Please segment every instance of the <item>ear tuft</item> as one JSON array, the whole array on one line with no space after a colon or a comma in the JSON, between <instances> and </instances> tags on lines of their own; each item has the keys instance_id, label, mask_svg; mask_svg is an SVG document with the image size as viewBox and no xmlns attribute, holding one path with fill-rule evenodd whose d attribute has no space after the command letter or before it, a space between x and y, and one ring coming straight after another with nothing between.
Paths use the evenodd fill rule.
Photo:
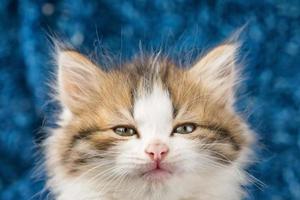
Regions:
<instances>
[{"instance_id":1,"label":"ear tuft","mask_svg":"<svg viewBox=\"0 0 300 200\"><path fill-rule=\"evenodd\" d=\"M58 87L59 99L63 105L75 113L80 111L84 105L88 103L88 101L92 96L96 94L99 89L100 81L102 75L102 71L93 63L89 59L83 55L75 51L68 50L64 51L58 51L57 56L58 72L57 76L58 82Z\"/></svg>"},{"instance_id":2,"label":"ear tuft","mask_svg":"<svg viewBox=\"0 0 300 200\"><path fill-rule=\"evenodd\" d=\"M217 47L212 50L203 57L189 70L189 74L193 80L202 85L208 88L218 101L227 105L231 106L234 102L234 87L237 82L238 78L236 66L236 62L239 46L236 42L232 44L224 44Z\"/></svg>"}]
</instances>

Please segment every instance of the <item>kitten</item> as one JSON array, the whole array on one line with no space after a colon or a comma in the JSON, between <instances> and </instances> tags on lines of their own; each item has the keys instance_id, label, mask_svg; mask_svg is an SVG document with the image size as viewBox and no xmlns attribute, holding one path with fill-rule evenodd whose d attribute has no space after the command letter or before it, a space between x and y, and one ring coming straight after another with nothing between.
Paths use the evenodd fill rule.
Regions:
<instances>
[{"instance_id":1,"label":"kitten","mask_svg":"<svg viewBox=\"0 0 300 200\"><path fill-rule=\"evenodd\" d=\"M139 59L120 68L104 71L86 57L77 52L69 50L60 50L57 54L57 82L58 98L63 108L59 128L53 130L46 142L46 162L49 179L48 185L56 200L196 200L239 200L246 196L242 186L248 183L244 168L248 165L253 137L246 123L235 111L233 105L235 101L235 85L239 79L236 67L236 58L239 46L228 42L217 47L204 56L190 68L179 68L165 58L153 57Z\"/></svg>"}]
</instances>

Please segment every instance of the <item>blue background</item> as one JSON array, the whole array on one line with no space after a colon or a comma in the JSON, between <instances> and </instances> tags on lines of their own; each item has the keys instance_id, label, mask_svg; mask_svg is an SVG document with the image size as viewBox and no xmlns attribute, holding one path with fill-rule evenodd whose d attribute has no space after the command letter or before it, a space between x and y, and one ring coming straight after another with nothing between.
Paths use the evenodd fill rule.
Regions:
<instances>
[{"instance_id":1,"label":"blue background","mask_svg":"<svg viewBox=\"0 0 300 200\"><path fill-rule=\"evenodd\" d=\"M0 5L0 168L0 200L9 200L46 199L47 195L39 192L44 186L43 178L36 178L33 168L38 164L38 146L45 135L40 126L53 126L54 120L51 114L58 108L49 98L47 83L51 78L54 67L50 58L51 44L47 35L65 38L77 48L88 54L94 51L100 56L100 63L107 63L106 55L115 55L116 60L125 60L132 57L138 50L140 40L145 49L156 49L161 47L177 61L182 60L187 63L203 49L213 46L225 39L240 26L249 23L242 36L244 43L241 55L246 64L244 68L245 80L241 88L242 97L238 106L245 114L252 127L256 131L260 141L257 150L259 157L256 164L249 171L266 185L258 184L247 189L250 193L250 199L268 199L277 200L300 199L300 158L299 154L300 144L300 36L300 1L296 0L219 1L165 0L145 0L119 1L115 0L97 1L63 0L59 1L1 0Z\"/></svg>"}]
</instances>

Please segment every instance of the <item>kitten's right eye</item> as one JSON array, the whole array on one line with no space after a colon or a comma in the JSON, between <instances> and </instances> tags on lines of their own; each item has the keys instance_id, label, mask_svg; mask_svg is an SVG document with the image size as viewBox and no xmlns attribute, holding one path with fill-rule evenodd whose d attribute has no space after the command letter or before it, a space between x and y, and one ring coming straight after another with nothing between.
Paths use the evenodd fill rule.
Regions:
<instances>
[{"instance_id":1,"label":"kitten's right eye","mask_svg":"<svg viewBox=\"0 0 300 200\"><path fill-rule=\"evenodd\" d=\"M137 134L137 132L134 128L128 127L123 126L125 127L123 127L119 126L121 127L117 127L113 129L115 133L121 136L132 136Z\"/></svg>"}]
</instances>

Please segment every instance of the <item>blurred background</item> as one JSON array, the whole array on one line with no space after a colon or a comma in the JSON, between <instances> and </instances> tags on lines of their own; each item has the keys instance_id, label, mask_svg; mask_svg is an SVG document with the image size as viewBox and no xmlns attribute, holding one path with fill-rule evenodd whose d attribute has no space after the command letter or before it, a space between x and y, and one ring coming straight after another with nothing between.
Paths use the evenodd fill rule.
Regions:
<instances>
[{"instance_id":1,"label":"blurred background","mask_svg":"<svg viewBox=\"0 0 300 200\"><path fill-rule=\"evenodd\" d=\"M34 166L38 166L38 146L45 136L41 126L53 126L54 122L53 112L58 109L57 104L50 102L48 83L55 68L51 59L51 43L48 35L65 39L81 51L98 58L99 62L103 64L108 63L107 55L113 55L117 63L131 58L138 52L140 43L144 49L164 49L175 61L187 64L200 52L221 42L233 32L246 23L248 24L242 36L243 45L241 55L246 64L243 68L245 79L241 87L241 100L237 106L246 116L251 126L257 133L260 143L257 147L258 162L248 171L265 185L258 182L249 188L249 199L262 200L293 200L300 199L300 61L300 0L255 0L251 1L209 0L205 1L189 0L133 0L129 1L107 0L96 1L64 0L51 1L35 0L0 0L0 177L0 200L18 200L47 199L45 193L40 193L44 186L43 178L35 178Z\"/></svg>"}]
</instances>

